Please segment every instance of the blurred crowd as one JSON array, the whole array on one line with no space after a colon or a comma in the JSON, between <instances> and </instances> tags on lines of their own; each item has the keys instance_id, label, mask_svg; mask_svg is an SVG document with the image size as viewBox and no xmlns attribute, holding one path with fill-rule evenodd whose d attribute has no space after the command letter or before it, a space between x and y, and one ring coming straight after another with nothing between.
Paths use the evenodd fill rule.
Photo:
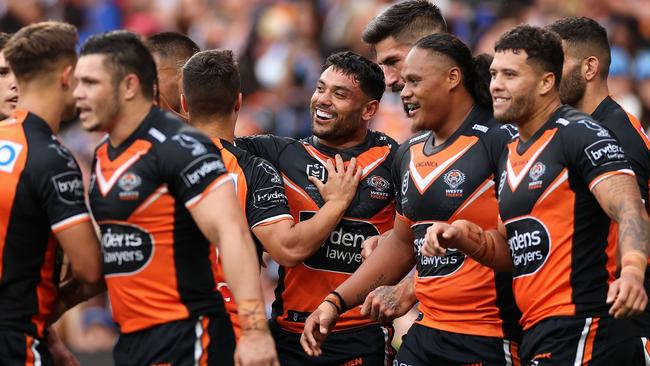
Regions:
<instances>
[{"instance_id":1,"label":"blurred crowd","mask_svg":"<svg viewBox=\"0 0 650 366\"><path fill-rule=\"evenodd\" d=\"M361 31L373 17L392 2L387 0L73 0L0 0L0 32L14 32L24 25L48 19L63 20L78 26L82 43L88 36L99 32L123 28L146 36L165 31L177 31L189 35L202 49L219 48L233 49L238 58L241 71L244 101L236 132L240 135L271 133L284 136L304 137L311 133L308 103L318 77L323 59L332 52L347 49L372 57L371 51L361 40ZM608 31L612 48L612 60L609 84L612 95L623 107L642 121L647 130L650 119L650 0L523 0L519 1L475 0L437 0L451 31L470 45L476 53L493 53L493 43L502 32L518 24L545 25L565 15L582 15L598 20ZM99 298L72 312L61 326L61 334L74 350L84 352L111 349L117 332L105 307L105 299ZM381 109L372 126L402 141L411 134L397 93L387 93L381 103ZM89 165L93 150L100 136L88 135L73 123L65 127L62 135L67 146L74 150L81 162ZM272 289L273 271L268 270L266 280Z\"/></svg>"}]
</instances>

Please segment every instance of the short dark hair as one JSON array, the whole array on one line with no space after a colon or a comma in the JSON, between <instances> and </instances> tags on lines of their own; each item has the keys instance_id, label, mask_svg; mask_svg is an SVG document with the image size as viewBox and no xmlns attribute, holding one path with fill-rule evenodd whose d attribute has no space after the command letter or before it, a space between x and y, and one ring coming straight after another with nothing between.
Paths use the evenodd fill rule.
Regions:
<instances>
[{"instance_id":1,"label":"short dark hair","mask_svg":"<svg viewBox=\"0 0 650 366\"><path fill-rule=\"evenodd\" d=\"M170 58L177 63L177 67L180 69L189 58L200 51L200 47L191 39L187 36L183 34L175 32L162 32L149 37L147 41L147 44L152 54L157 54L164 58Z\"/></svg>"},{"instance_id":2,"label":"short dark hair","mask_svg":"<svg viewBox=\"0 0 650 366\"><path fill-rule=\"evenodd\" d=\"M590 56L596 56L600 62L600 75L602 79L606 79L608 75L611 62L611 51L606 30L599 23L592 19L585 17L567 17L556 21L547 27L555 32L566 42L568 47L580 57L584 59Z\"/></svg>"},{"instance_id":3,"label":"short dark hair","mask_svg":"<svg viewBox=\"0 0 650 366\"><path fill-rule=\"evenodd\" d=\"M321 71L324 71L330 67L347 75L352 77L359 82L360 89L372 100L380 101L383 95L385 88L385 82L384 75L380 67L375 63L362 56L350 51L345 51L330 55L326 60Z\"/></svg>"},{"instance_id":4,"label":"short dark hair","mask_svg":"<svg viewBox=\"0 0 650 366\"><path fill-rule=\"evenodd\" d=\"M7 33L1 32L0 33L0 50L4 49L5 46L9 39L10 39L11 35Z\"/></svg>"},{"instance_id":5,"label":"short dark hair","mask_svg":"<svg viewBox=\"0 0 650 366\"><path fill-rule=\"evenodd\" d=\"M462 75L462 83L464 87L472 96L476 104L487 109L492 109L492 98L490 94L489 87L491 76L489 71L489 67L491 62L491 57L484 54L477 57L473 57L471 52L467 45L454 35L448 34L432 34L421 39L413 46L447 57L460 68Z\"/></svg>"},{"instance_id":6,"label":"short dark hair","mask_svg":"<svg viewBox=\"0 0 650 366\"><path fill-rule=\"evenodd\" d=\"M495 52L502 52L508 50L518 53L522 50L526 52L527 56L527 61L540 68L545 72L552 72L555 77L555 89L559 88L562 72L564 56L560 37L556 33L544 28L527 25L521 25L511 29L503 34L497 41L495 45Z\"/></svg>"},{"instance_id":7,"label":"short dark hair","mask_svg":"<svg viewBox=\"0 0 650 366\"><path fill-rule=\"evenodd\" d=\"M430 34L447 32L447 25L438 7L427 0L406 0L392 5L378 15L367 25L362 34L362 40L366 43L374 45L391 36L399 42L411 44L415 43L419 39Z\"/></svg>"},{"instance_id":8,"label":"short dark hair","mask_svg":"<svg viewBox=\"0 0 650 366\"><path fill-rule=\"evenodd\" d=\"M238 66L231 50L208 50L197 53L188 60L182 69L183 85L183 93L186 98L191 118L219 115L225 115L232 112L240 92L240 75Z\"/></svg>"},{"instance_id":9,"label":"short dark hair","mask_svg":"<svg viewBox=\"0 0 650 366\"><path fill-rule=\"evenodd\" d=\"M99 34L91 37L81 48L81 56L96 54L105 55L105 64L112 72L113 81L117 83L123 79L127 74L135 74L139 79L141 86L141 90L144 96L153 99L154 85L157 81L157 75L155 62L151 54L139 36L134 33L121 30Z\"/></svg>"},{"instance_id":10,"label":"short dark hair","mask_svg":"<svg viewBox=\"0 0 650 366\"><path fill-rule=\"evenodd\" d=\"M15 76L19 80L30 80L52 71L63 60L74 63L77 57L76 49L78 38L76 27L70 24L56 21L48 21L32 24L22 28L9 39L3 49L3 53Z\"/></svg>"}]
</instances>

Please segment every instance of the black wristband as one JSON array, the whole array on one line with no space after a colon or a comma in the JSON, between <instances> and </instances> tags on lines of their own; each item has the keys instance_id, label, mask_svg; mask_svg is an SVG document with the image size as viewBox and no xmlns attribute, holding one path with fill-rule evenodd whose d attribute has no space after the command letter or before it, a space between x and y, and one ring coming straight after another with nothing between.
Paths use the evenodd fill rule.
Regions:
<instances>
[{"instance_id":1,"label":"black wristband","mask_svg":"<svg viewBox=\"0 0 650 366\"><path fill-rule=\"evenodd\" d=\"M332 294L336 296L338 298L341 305L341 313L342 313L346 312L349 308L346 303L342 297L338 292L334 291L333 291L329 293Z\"/></svg>"},{"instance_id":2,"label":"black wristband","mask_svg":"<svg viewBox=\"0 0 650 366\"><path fill-rule=\"evenodd\" d=\"M334 301L327 299L325 299L324 302L327 302L331 304L335 307L336 310L339 315L342 313L341 309Z\"/></svg>"}]
</instances>

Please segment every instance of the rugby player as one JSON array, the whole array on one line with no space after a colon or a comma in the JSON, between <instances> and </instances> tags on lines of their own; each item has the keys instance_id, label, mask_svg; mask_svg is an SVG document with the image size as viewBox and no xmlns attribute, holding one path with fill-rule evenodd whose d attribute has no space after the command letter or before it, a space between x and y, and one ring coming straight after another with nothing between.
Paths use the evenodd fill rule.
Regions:
<instances>
[{"instance_id":1,"label":"rugby player","mask_svg":"<svg viewBox=\"0 0 650 366\"><path fill-rule=\"evenodd\" d=\"M105 276L114 317L120 328L120 337L114 349L114 359L117 365L183 364L214 365L278 365L273 343L265 318L256 253L235 195L231 177L227 173L218 150L207 137L152 105L156 72L154 59L140 39L131 32L117 31L91 37L82 47L75 74L78 83L74 93L82 125L86 130L107 132L107 138L98 146L93 164L89 198L93 215L101 230ZM211 260L212 242L217 244L223 260L225 274L239 307L239 320L242 334L233 358L235 343L231 322L224 309L223 298L217 290Z\"/></svg>"},{"instance_id":2,"label":"rugby player","mask_svg":"<svg viewBox=\"0 0 650 366\"><path fill-rule=\"evenodd\" d=\"M10 115L16 107L18 100L18 89L14 74L11 70L2 51L10 37L10 35L6 33L0 33L0 120L4 119Z\"/></svg>"},{"instance_id":3,"label":"rugby player","mask_svg":"<svg viewBox=\"0 0 650 366\"><path fill-rule=\"evenodd\" d=\"M562 79L560 86L560 100L590 115L614 133L634 171L641 194L647 209L650 210L648 190L650 186L650 143L639 120L627 112L609 96L607 80L611 56L606 30L594 20L584 17L569 17L554 22L548 28L558 34L562 40L565 58ZM618 359L626 365L650 365L650 308L646 308L644 313L627 321L620 322L621 337L625 339L629 336L640 337L640 341L630 342L636 349L629 352L622 352ZM646 293L650 293L650 275L647 267L645 278Z\"/></svg>"},{"instance_id":4,"label":"rugby player","mask_svg":"<svg viewBox=\"0 0 650 366\"><path fill-rule=\"evenodd\" d=\"M147 40L147 45L154 58L156 65L158 78L157 89L158 95L155 99L159 107L172 113L187 123L187 115L183 111L180 104L181 84L181 70L183 66L190 57L200 51L199 47L195 42L185 35L175 32L164 32L150 36Z\"/></svg>"},{"instance_id":5,"label":"rugby player","mask_svg":"<svg viewBox=\"0 0 650 366\"><path fill-rule=\"evenodd\" d=\"M356 158L357 166L363 172L353 200L340 223L329 235L322 247L302 263L292 268L281 266L273 309L272 329L282 365L382 365L391 360L394 351L391 346L392 327L383 326L361 315L358 308L345 314L336 325L333 335L323 344L323 355L316 359L304 353L300 345L300 333L309 314L316 309L324 297L352 274L362 262L361 245L366 238L383 233L391 227L394 219L394 190L390 180L390 167L398 144L388 136L368 129L368 123L375 114L385 88L383 73L378 65L352 52L343 52L328 56L311 99L312 129L314 135L301 140L272 136L264 136L236 139L236 145L270 161L282 173L291 213L297 223L312 218L323 206L324 202L312 177L327 182L327 161L340 154L346 164L352 164L351 158Z\"/></svg>"},{"instance_id":6,"label":"rugby player","mask_svg":"<svg viewBox=\"0 0 650 366\"><path fill-rule=\"evenodd\" d=\"M410 51L403 63L401 76L405 83L401 96L406 111L418 133L401 145L393 164L393 184L397 187L396 204L397 213L392 232L352 276L337 288L335 296L329 296L307 320L301 343L307 353L315 357L321 353L320 344L342 312L362 303L368 292L378 285L395 283L416 264L415 295L419 303L420 316L404 338L395 363L407 365L512 365L517 362L516 343L522 335L517 323L520 314L516 308L511 291L512 278L508 273L497 273L456 251L450 251L442 258L422 256L419 250L427 228L434 222L451 222L458 219L476 220L483 228L496 228L498 220L495 177L499 156L512 136L513 126L500 126L492 117L489 89L489 57L473 58L470 49L452 34L433 34L420 39ZM380 312L377 317L383 320Z\"/></svg>"},{"instance_id":7,"label":"rugby player","mask_svg":"<svg viewBox=\"0 0 650 366\"><path fill-rule=\"evenodd\" d=\"M3 364L17 365L52 364L53 358L44 339L48 336L47 325L54 312L53 305L56 297L62 258L60 248L68 256L74 279L90 284L97 284L101 279L100 247L85 204L81 171L74 158L56 137L61 120L74 118L75 112L72 92L74 88L73 71L77 59L76 48L78 38L75 26L57 22L43 22L24 27L7 42L3 49L4 56L9 65L3 64L3 80L11 66L21 93L16 110L0 123L0 184L2 188L0 235L0 357Z\"/></svg>"},{"instance_id":8,"label":"rugby player","mask_svg":"<svg viewBox=\"0 0 650 366\"><path fill-rule=\"evenodd\" d=\"M355 193L361 171L355 173L356 159L352 158L346 172L341 157L337 158L338 172L332 164L327 164L328 180L324 185L314 177L310 179L318 188L325 203L311 219L296 224L290 213L281 176L270 163L234 146L235 126L242 102L239 71L231 50L210 50L197 53L182 68L183 88L181 105L184 112L188 114L190 124L208 135L219 149L227 170L236 177L237 195L253 235L279 264L288 267L294 267L317 251L343 216ZM218 282L237 335L239 333L235 301L229 292L220 270Z\"/></svg>"},{"instance_id":9,"label":"rugby player","mask_svg":"<svg viewBox=\"0 0 650 366\"><path fill-rule=\"evenodd\" d=\"M520 353L523 364L547 365L611 365L619 361L612 357L617 348L611 336L614 319L638 314L646 307L647 299L643 286L650 236L650 225L631 169L617 141L588 115L560 102L559 92L563 63L562 41L554 32L524 24L504 33L495 45L496 54L490 69L492 76L490 87L496 120L516 122L520 134L510 142L499 163L499 214L503 223L498 230L487 231L464 219L450 224L436 223L428 229L423 252L427 255L440 255L448 248L457 248L483 264L500 269L512 269L514 298L523 314L521 320L524 332ZM609 237L610 219L619 223L618 244ZM614 279L617 261L617 244L621 259L621 276Z\"/></svg>"},{"instance_id":10,"label":"rugby player","mask_svg":"<svg viewBox=\"0 0 650 366\"><path fill-rule=\"evenodd\" d=\"M408 0L393 4L377 16L367 25L362 34L362 40L372 48L376 56L377 62L383 70L387 90L398 92L402 90L404 83L400 75L403 63L410 49L420 38L432 34L447 32L447 25L438 7L427 0ZM413 276L406 276L399 284L392 286L381 286L369 294L366 300L367 305L362 308L362 315L370 316L375 321L379 315L384 322L405 315L413 306L417 302L414 291L414 281ZM375 236L364 242L362 254L366 259L378 245L379 236ZM389 231L383 235L388 235Z\"/></svg>"}]
</instances>

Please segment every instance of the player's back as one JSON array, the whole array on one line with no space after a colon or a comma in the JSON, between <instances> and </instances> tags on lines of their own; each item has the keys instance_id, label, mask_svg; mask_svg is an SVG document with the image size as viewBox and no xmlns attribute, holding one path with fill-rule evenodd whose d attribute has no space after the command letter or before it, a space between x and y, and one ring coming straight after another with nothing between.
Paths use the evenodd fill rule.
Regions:
<instances>
[{"instance_id":1,"label":"player's back","mask_svg":"<svg viewBox=\"0 0 650 366\"><path fill-rule=\"evenodd\" d=\"M73 157L59 142L46 122L37 116L19 109L8 119L0 122L0 212L0 327L16 330L37 337L42 337L46 320L51 312L51 307L56 296L61 260L58 244L53 234L76 224L90 219L84 201L83 186L80 171Z\"/></svg>"},{"instance_id":2,"label":"player's back","mask_svg":"<svg viewBox=\"0 0 650 366\"><path fill-rule=\"evenodd\" d=\"M123 333L133 332L160 324L207 314L223 313L223 300L216 287L211 259L212 247L194 222L189 210L218 185L231 181L225 170L218 150L207 137L154 107L133 134L117 147L112 147L107 139L98 146L93 166L90 188L90 201L93 214L101 230L105 276L115 319Z\"/></svg>"}]
</instances>

